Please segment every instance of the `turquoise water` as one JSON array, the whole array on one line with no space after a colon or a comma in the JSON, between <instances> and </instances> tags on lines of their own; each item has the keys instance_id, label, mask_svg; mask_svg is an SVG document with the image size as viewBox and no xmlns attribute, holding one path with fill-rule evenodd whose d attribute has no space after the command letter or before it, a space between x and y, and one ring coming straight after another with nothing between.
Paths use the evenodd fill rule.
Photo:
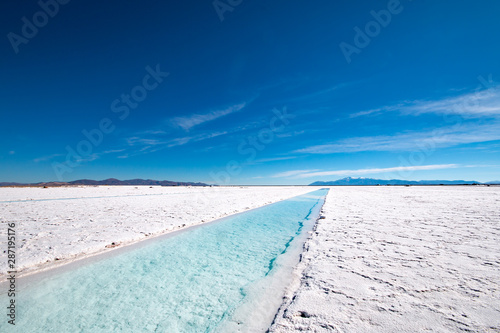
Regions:
<instances>
[{"instance_id":1,"label":"turquoise water","mask_svg":"<svg viewBox=\"0 0 500 333\"><path fill-rule=\"evenodd\" d=\"M212 332L217 330L245 300L251 287L277 270L277 259L284 254L306 224L312 224L328 190L318 190L310 193L227 218L218 222L190 229L165 239L159 239L141 247L86 264L80 267L40 279L21 290L16 299L17 309L16 331L25 332ZM0 323L0 332L13 328L3 319Z\"/></svg>"}]
</instances>

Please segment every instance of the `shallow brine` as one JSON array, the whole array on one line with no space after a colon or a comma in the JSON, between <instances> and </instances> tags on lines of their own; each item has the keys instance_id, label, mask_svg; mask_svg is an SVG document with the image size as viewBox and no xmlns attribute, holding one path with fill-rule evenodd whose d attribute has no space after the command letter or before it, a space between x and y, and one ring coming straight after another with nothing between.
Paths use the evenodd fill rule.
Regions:
<instances>
[{"instance_id":1,"label":"shallow brine","mask_svg":"<svg viewBox=\"0 0 500 333\"><path fill-rule=\"evenodd\" d=\"M224 327L252 327L251 320L262 320L251 315L243 316L238 312L238 308L257 306L278 290L261 285L273 286L272 277L278 275L292 246L297 247L297 241L314 222L328 190L322 189L240 214L200 227L192 228L168 238L155 240L147 245L96 260L76 268L45 276L41 274L29 277L21 290L17 295L17 315L15 328L7 324L5 320L0 323L0 332L10 328L25 332L108 332L112 331L183 332L206 332L219 331Z\"/></svg>"}]
</instances>

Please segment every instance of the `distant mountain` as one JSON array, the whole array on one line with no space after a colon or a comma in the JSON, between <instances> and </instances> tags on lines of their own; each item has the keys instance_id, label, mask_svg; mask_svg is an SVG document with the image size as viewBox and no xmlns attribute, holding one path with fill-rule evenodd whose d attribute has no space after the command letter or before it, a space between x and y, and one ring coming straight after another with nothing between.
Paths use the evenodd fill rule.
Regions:
<instances>
[{"instance_id":1,"label":"distant mountain","mask_svg":"<svg viewBox=\"0 0 500 333\"><path fill-rule=\"evenodd\" d=\"M11 186L51 186L49 187L58 186L66 186L89 185L128 185L169 186L208 186L204 183L182 182L177 182L164 180L164 181L153 180L149 179L145 180L144 179L120 180L113 178L103 180L99 181L87 179L84 179L67 182L50 182L28 183L0 182L0 187Z\"/></svg>"},{"instance_id":2,"label":"distant mountain","mask_svg":"<svg viewBox=\"0 0 500 333\"><path fill-rule=\"evenodd\" d=\"M24 185L24 184L13 182L0 182L0 186L19 186Z\"/></svg>"},{"instance_id":3,"label":"distant mountain","mask_svg":"<svg viewBox=\"0 0 500 333\"><path fill-rule=\"evenodd\" d=\"M328 186L341 185L345 186L376 185L442 185L449 185L472 184L483 184L476 181L454 180L451 181L447 180L432 180L412 181L395 179L387 180L368 178L358 178L349 177L333 181L318 181L310 184L310 186Z\"/></svg>"}]
</instances>

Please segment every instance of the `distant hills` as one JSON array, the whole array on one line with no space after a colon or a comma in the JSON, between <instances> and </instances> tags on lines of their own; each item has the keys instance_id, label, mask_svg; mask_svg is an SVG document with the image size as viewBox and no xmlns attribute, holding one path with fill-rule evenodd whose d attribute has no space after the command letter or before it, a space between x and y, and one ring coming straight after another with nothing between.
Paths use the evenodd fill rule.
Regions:
<instances>
[{"instance_id":1,"label":"distant hills","mask_svg":"<svg viewBox=\"0 0 500 333\"><path fill-rule=\"evenodd\" d=\"M310 186L331 186L340 185L344 186L381 185L469 185L492 184L500 184L500 181L495 181L484 183L479 182L475 181L457 180L427 180L415 181L403 180L395 179L387 180L368 178L359 178L347 177L338 180L332 181L318 181L310 184Z\"/></svg>"},{"instance_id":2,"label":"distant hills","mask_svg":"<svg viewBox=\"0 0 500 333\"><path fill-rule=\"evenodd\" d=\"M96 180L84 179L67 182L50 182L28 183L0 182L0 187L11 186L36 186L40 187L46 186L48 187L61 186L94 185L129 185L170 186L207 186L207 184L203 183L183 182L179 182L164 180L163 181L147 179L147 180L142 179L120 180L113 178L98 181Z\"/></svg>"},{"instance_id":3,"label":"distant hills","mask_svg":"<svg viewBox=\"0 0 500 333\"><path fill-rule=\"evenodd\" d=\"M138 179L124 180L120 180L113 178L102 180L83 179L66 182L49 182L27 183L5 182L0 182L0 187L10 187L14 186L18 187L29 186L39 187L76 186L84 185L89 186L109 185L116 186L124 185L133 186L211 186L207 184L199 182L179 182L164 180ZM319 181L309 184L309 186L354 186L387 185L484 185L500 185L500 181L494 181L483 183L475 181L457 180L432 180L412 181L395 179L387 180L368 178L361 178L347 177L333 181Z\"/></svg>"}]
</instances>

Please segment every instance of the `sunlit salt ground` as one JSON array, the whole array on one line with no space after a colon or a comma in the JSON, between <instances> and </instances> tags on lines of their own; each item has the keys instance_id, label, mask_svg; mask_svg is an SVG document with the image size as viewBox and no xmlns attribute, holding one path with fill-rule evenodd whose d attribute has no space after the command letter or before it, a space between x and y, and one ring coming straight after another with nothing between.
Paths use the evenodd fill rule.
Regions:
<instances>
[{"instance_id":1,"label":"sunlit salt ground","mask_svg":"<svg viewBox=\"0 0 500 333\"><path fill-rule=\"evenodd\" d=\"M17 296L17 315L16 330L24 332L155 332L207 332L218 331L231 320L238 307L253 301L256 307L268 295L260 295L254 300L248 300L253 286L279 272L280 258L287 256L287 251L295 238L303 233L305 227L312 225L320 209L327 190L318 190L311 193L283 201L225 219L211 224L189 229L171 237L150 242L146 245L41 279L30 277L32 282L26 284ZM0 331L13 328L3 319L0 323ZM243 327L252 323L236 322Z\"/></svg>"},{"instance_id":2,"label":"sunlit salt ground","mask_svg":"<svg viewBox=\"0 0 500 333\"><path fill-rule=\"evenodd\" d=\"M319 220L302 256L298 269L301 273L300 284L290 293L288 305L282 306L270 331L274 333L304 332L353 333L435 332L440 333L471 332L500 332L500 187L470 186L415 186L407 187L385 186L340 186L331 189L322 208L323 219Z\"/></svg>"},{"instance_id":3,"label":"sunlit salt ground","mask_svg":"<svg viewBox=\"0 0 500 333\"><path fill-rule=\"evenodd\" d=\"M113 186L81 187L18 188L0 188L0 235L7 231L7 223L15 222L17 235L16 244L16 269L24 273L45 267L54 263L58 264L100 252L112 243L128 244L190 226L202 224L224 217L311 192L311 187L253 187L219 186L215 187ZM7 270L7 256L0 250L0 279ZM0 237L0 243L7 238Z\"/></svg>"}]
</instances>

